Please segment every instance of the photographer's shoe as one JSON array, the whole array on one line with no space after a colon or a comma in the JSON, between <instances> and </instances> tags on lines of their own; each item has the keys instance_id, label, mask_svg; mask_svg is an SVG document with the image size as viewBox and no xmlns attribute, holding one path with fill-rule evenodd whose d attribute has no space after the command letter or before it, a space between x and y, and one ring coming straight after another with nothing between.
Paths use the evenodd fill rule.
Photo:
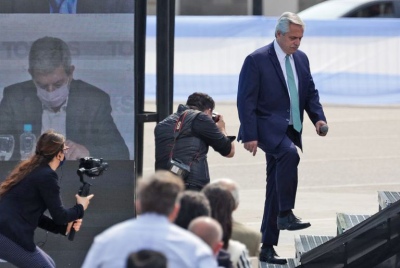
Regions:
<instances>
[{"instance_id":1,"label":"photographer's shoe","mask_svg":"<svg viewBox=\"0 0 400 268\"><path fill-rule=\"evenodd\" d=\"M308 222L303 222L292 213L294 212L290 212L287 216L281 217L278 216L277 221L277 226L279 230L290 230L288 231L299 230L304 229L309 227L312 225Z\"/></svg>"},{"instance_id":2,"label":"photographer's shoe","mask_svg":"<svg viewBox=\"0 0 400 268\"><path fill-rule=\"evenodd\" d=\"M279 257L272 246L271 247L263 248L262 248L260 253L259 256L259 261L262 262L266 262L272 264L279 264L283 265L287 263L287 260L283 258L279 258Z\"/></svg>"}]
</instances>

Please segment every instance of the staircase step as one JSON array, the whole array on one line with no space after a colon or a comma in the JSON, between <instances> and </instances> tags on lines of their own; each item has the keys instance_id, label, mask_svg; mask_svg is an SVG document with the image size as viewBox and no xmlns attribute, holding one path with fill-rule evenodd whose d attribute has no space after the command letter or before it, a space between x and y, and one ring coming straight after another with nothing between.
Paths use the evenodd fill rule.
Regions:
<instances>
[{"instance_id":1,"label":"staircase step","mask_svg":"<svg viewBox=\"0 0 400 268\"><path fill-rule=\"evenodd\" d=\"M287 260L287 264L284 265L272 264L264 262L259 262L259 268L294 268L298 266L297 260L293 258L289 258L285 260Z\"/></svg>"},{"instance_id":2,"label":"staircase step","mask_svg":"<svg viewBox=\"0 0 400 268\"><path fill-rule=\"evenodd\" d=\"M314 248L324 243L333 238L335 237L333 236L326 236L306 235L295 235L295 245L296 257L297 261L299 261L302 254L309 251Z\"/></svg>"},{"instance_id":3,"label":"staircase step","mask_svg":"<svg viewBox=\"0 0 400 268\"><path fill-rule=\"evenodd\" d=\"M378 191L378 198L379 206L379 210L381 210L389 206L400 199L400 192L384 191Z\"/></svg>"},{"instance_id":4,"label":"staircase step","mask_svg":"<svg viewBox=\"0 0 400 268\"><path fill-rule=\"evenodd\" d=\"M342 213L337 213L337 218L336 216L337 222L337 234L339 235L358 224L366 219L370 217L370 215L357 215Z\"/></svg>"}]
</instances>

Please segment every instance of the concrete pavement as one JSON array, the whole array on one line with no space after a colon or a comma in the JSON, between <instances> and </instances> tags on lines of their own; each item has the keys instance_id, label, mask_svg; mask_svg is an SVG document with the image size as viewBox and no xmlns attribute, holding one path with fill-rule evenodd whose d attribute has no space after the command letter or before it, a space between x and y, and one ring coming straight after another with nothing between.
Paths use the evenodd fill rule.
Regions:
<instances>
[{"instance_id":1,"label":"concrete pavement","mask_svg":"<svg viewBox=\"0 0 400 268\"><path fill-rule=\"evenodd\" d=\"M378 198L377 191L400 191L400 106L370 107L357 107L324 105L330 131L326 137L319 137L308 118L305 120L303 135L303 153L300 152L301 160L299 167L299 182L296 201L295 214L303 219L311 222L312 226L308 229L294 232L282 231L280 237L279 243L276 249L280 256L288 258L294 257L294 234L323 235L336 235L336 213L341 212L357 214L375 214L378 210ZM259 230L262 218L265 189L265 157L260 149L255 157L243 149L242 144L236 143L236 153L234 158L229 159L222 157L211 149L209 153L210 174L213 179L227 177L233 179L241 186L240 197L240 206L233 216L253 229ZM156 123L146 123L145 128L144 161L143 176L147 175L154 171L154 141L153 130ZM239 124L235 102L217 102L215 110L224 116L228 134L237 135ZM145 108L149 111L155 111L154 103L148 101Z\"/></svg>"}]
</instances>

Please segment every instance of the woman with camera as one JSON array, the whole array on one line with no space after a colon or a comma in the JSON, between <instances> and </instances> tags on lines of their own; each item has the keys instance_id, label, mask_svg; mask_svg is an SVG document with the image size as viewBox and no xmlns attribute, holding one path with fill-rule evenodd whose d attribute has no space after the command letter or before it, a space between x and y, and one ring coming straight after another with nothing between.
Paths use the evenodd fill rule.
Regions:
<instances>
[{"instance_id":1,"label":"woman with camera","mask_svg":"<svg viewBox=\"0 0 400 268\"><path fill-rule=\"evenodd\" d=\"M77 232L80 228L85 211L93 195L85 197L76 196L77 204L71 208L63 208L57 174L55 170L62 165L68 148L65 144L65 136L50 130L41 135L37 142L35 154L28 159L20 162L0 185L0 258L20 267L56 267L53 259L34 243L34 231L38 227L57 234L67 235L73 227ZM43 214L47 209L50 214L51 218Z\"/></svg>"}]
</instances>

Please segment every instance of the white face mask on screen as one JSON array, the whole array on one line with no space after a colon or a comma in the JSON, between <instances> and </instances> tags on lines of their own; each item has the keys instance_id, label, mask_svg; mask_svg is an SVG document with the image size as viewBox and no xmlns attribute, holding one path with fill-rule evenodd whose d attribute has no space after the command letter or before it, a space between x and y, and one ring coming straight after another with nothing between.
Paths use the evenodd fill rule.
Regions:
<instances>
[{"instance_id":1,"label":"white face mask on screen","mask_svg":"<svg viewBox=\"0 0 400 268\"><path fill-rule=\"evenodd\" d=\"M67 81L64 85L59 88L55 89L54 91L50 92L37 86L36 85L37 91L37 95L43 105L49 108L57 108L61 106L66 100L69 94L69 81Z\"/></svg>"}]
</instances>

